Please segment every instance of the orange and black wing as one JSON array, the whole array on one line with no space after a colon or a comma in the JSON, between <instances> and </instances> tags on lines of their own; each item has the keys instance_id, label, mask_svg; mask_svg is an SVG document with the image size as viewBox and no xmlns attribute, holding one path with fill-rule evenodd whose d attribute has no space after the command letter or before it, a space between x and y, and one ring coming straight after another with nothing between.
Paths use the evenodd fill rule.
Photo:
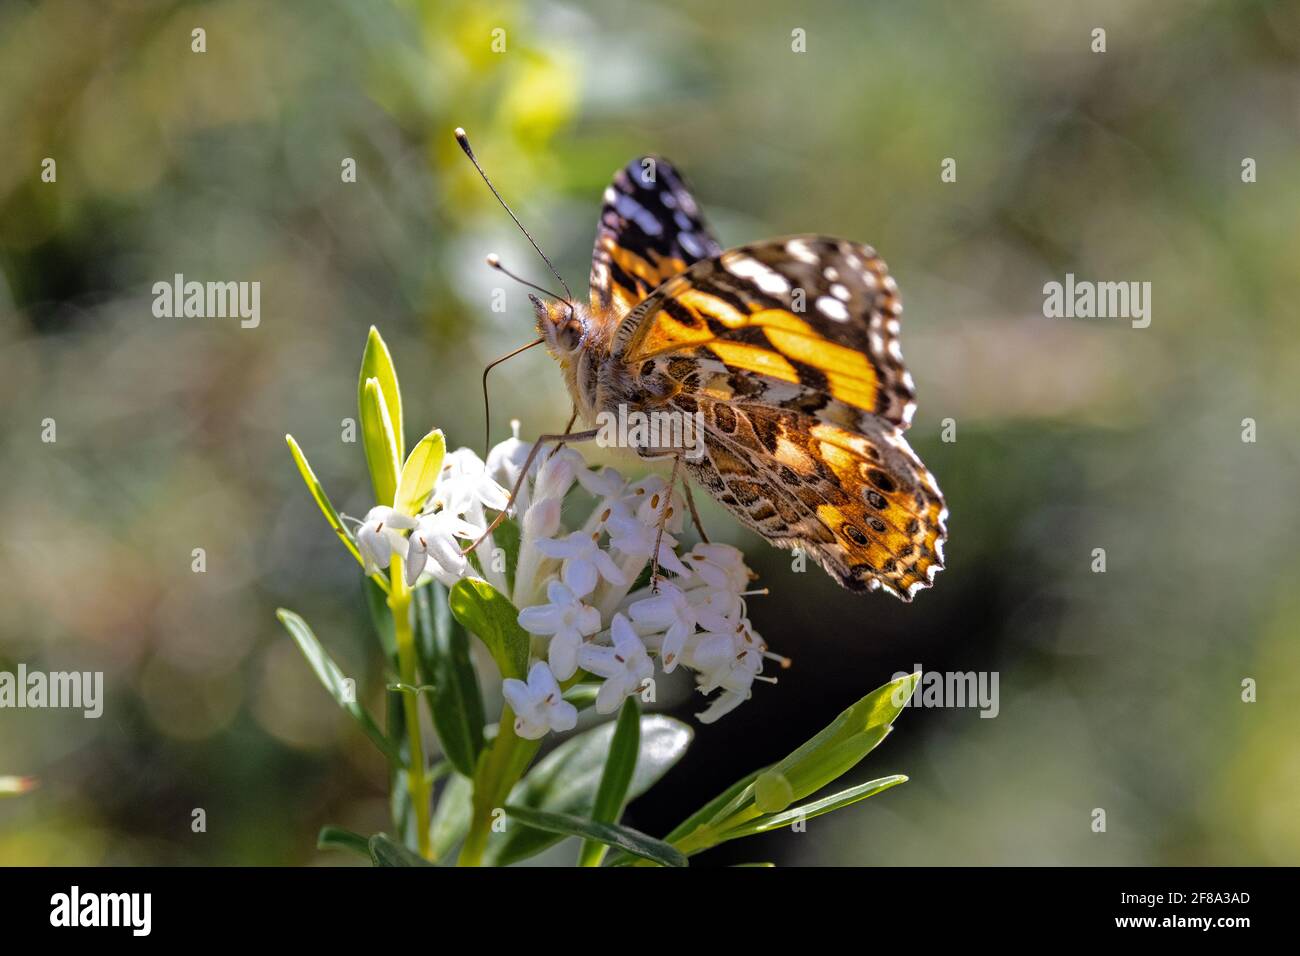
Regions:
<instances>
[{"instance_id":1,"label":"orange and black wing","mask_svg":"<svg viewBox=\"0 0 1300 956\"><path fill-rule=\"evenodd\" d=\"M701 415L706 455L687 464L698 481L739 519L779 546L803 548L844 586L856 590L886 589L905 599L929 584L942 565L947 512L939 486L903 436L915 408L915 391L898 346L901 304L884 262L869 247L839 239L803 236L740 247L696 264L655 290L615 331L611 358L632 380L628 393L661 395L677 412Z\"/></svg>"},{"instance_id":2,"label":"orange and black wing","mask_svg":"<svg viewBox=\"0 0 1300 956\"><path fill-rule=\"evenodd\" d=\"M615 321L621 319L657 287L696 262L722 252L706 225L698 204L679 173L670 162L657 156L636 157L617 173L605 193L593 251L590 287L592 311Z\"/></svg>"}]
</instances>

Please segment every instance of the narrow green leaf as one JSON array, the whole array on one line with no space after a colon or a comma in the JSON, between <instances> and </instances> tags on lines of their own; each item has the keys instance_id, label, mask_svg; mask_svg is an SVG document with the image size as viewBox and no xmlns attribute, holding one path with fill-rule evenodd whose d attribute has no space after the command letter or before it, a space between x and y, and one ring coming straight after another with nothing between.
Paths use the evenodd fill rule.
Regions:
<instances>
[{"instance_id":1,"label":"narrow green leaf","mask_svg":"<svg viewBox=\"0 0 1300 956\"><path fill-rule=\"evenodd\" d=\"M341 850L355 853L364 858L370 859L369 841L365 836L345 828L334 825L325 825L319 832L317 842L317 848L321 850Z\"/></svg>"},{"instance_id":2,"label":"narrow green leaf","mask_svg":"<svg viewBox=\"0 0 1300 956\"><path fill-rule=\"evenodd\" d=\"M434 727L446 757L460 774L472 777L484 746L485 711L479 684L471 661L469 635L451 614L446 590L439 582L432 582L414 591L416 649L424 679L434 687L428 698Z\"/></svg>"},{"instance_id":3,"label":"narrow green leaf","mask_svg":"<svg viewBox=\"0 0 1300 956\"><path fill-rule=\"evenodd\" d=\"M439 478L445 453L445 440L441 430L434 429L423 437L412 450L402 467L397 487L395 508L405 514L413 516L419 514Z\"/></svg>"},{"instance_id":4,"label":"narrow green leaf","mask_svg":"<svg viewBox=\"0 0 1300 956\"><path fill-rule=\"evenodd\" d=\"M377 503L391 506L395 499L400 462L393 424L377 380L373 378L366 381L362 394L360 413L363 445Z\"/></svg>"},{"instance_id":5,"label":"narrow green leaf","mask_svg":"<svg viewBox=\"0 0 1300 956\"><path fill-rule=\"evenodd\" d=\"M416 853L381 833L371 837L368 844L369 854L375 867L411 867L432 866L430 862L422 858Z\"/></svg>"},{"instance_id":6,"label":"narrow green leaf","mask_svg":"<svg viewBox=\"0 0 1300 956\"><path fill-rule=\"evenodd\" d=\"M342 672L320 643L306 622L296 614L283 608L277 610L277 617L297 644L318 678L337 703L356 720L361 728L391 762L399 765L403 762L395 745L379 728L371 716L355 698L355 693L349 689Z\"/></svg>"},{"instance_id":7,"label":"narrow green leaf","mask_svg":"<svg viewBox=\"0 0 1300 956\"><path fill-rule=\"evenodd\" d=\"M748 863L741 863L732 865L736 868L775 868L775 864L771 862L750 862Z\"/></svg>"},{"instance_id":8,"label":"narrow green leaf","mask_svg":"<svg viewBox=\"0 0 1300 956\"><path fill-rule=\"evenodd\" d=\"M512 790L506 800L513 805L585 817L591 815L615 731L615 724L608 722L570 737L540 760ZM645 715L639 721L640 748L626 798L628 802L650 789L684 755L693 736L692 728L680 721L660 715ZM560 835L527 828L510 828L504 833L493 833L484 860L491 865L507 865L537 854L560 840Z\"/></svg>"},{"instance_id":9,"label":"narrow green leaf","mask_svg":"<svg viewBox=\"0 0 1300 956\"><path fill-rule=\"evenodd\" d=\"M586 819L577 816L508 805L504 809L509 816L528 826L564 836L575 836L618 848L627 853L667 867L684 867L688 865L687 858L673 846L628 827Z\"/></svg>"},{"instance_id":10,"label":"narrow green leaf","mask_svg":"<svg viewBox=\"0 0 1300 956\"><path fill-rule=\"evenodd\" d=\"M888 683L868 694L840 714L824 729L781 761L738 782L674 829L665 839L684 849L691 855L727 839L723 834L733 832L762 817L764 812L757 804L757 781L765 774L768 788L765 799L792 802L810 795L853 768L890 732L892 724L914 691L920 675L912 674Z\"/></svg>"},{"instance_id":11,"label":"narrow green leaf","mask_svg":"<svg viewBox=\"0 0 1300 956\"><path fill-rule=\"evenodd\" d=\"M530 637L517 623L518 612L510 601L485 581L473 579L461 579L451 589L449 601L451 610L457 621L480 638L487 647L504 678L527 679Z\"/></svg>"},{"instance_id":12,"label":"narrow green leaf","mask_svg":"<svg viewBox=\"0 0 1300 956\"><path fill-rule=\"evenodd\" d=\"M401 396L394 364L386 344L377 329L372 325L369 330L358 381L358 406L362 405L367 380L373 378L377 381L390 417L395 434L397 458L399 462L405 459L404 444L404 423Z\"/></svg>"},{"instance_id":13,"label":"narrow green leaf","mask_svg":"<svg viewBox=\"0 0 1300 956\"><path fill-rule=\"evenodd\" d=\"M764 770L760 769L742 778L710 801L677 826L665 839L669 842L675 843L688 834L720 817L721 811L749 788Z\"/></svg>"},{"instance_id":14,"label":"narrow green leaf","mask_svg":"<svg viewBox=\"0 0 1300 956\"><path fill-rule=\"evenodd\" d=\"M726 831L719 842L782 828L799 820L808 820L821 815L853 804L905 782L909 779L904 775L892 775L864 783L803 805L758 818L735 829Z\"/></svg>"},{"instance_id":15,"label":"narrow green leaf","mask_svg":"<svg viewBox=\"0 0 1300 956\"><path fill-rule=\"evenodd\" d=\"M457 773L451 776L441 793L431 824L431 845L435 859L442 860L451 853L467 833L471 819L473 784L470 778Z\"/></svg>"},{"instance_id":16,"label":"narrow green leaf","mask_svg":"<svg viewBox=\"0 0 1300 956\"><path fill-rule=\"evenodd\" d=\"M296 441L291 435L285 435L286 441L299 471L311 494L330 526L334 530L345 547L364 568L364 562L351 535L346 528ZM389 588L388 581L376 574L369 578L387 594Z\"/></svg>"},{"instance_id":17,"label":"narrow green leaf","mask_svg":"<svg viewBox=\"0 0 1300 956\"><path fill-rule=\"evenodd\" d=\"M591 813L591 819L597 822L618 823L624 808L626 798L636 765L640 744L640 710L637 697L633 695L626 699L621 709ZM581 848L578 860L579 866L599 866L608 851L605 843L589 839Z\"/></svg>"},{"instance_id":18,"label":"narrow green leaf","mask_svg":"<svg viewBox=\"0 0 1300 956\"><path fill-rule=\"evenodd\" d=\"M387 602L387 591L380 589L373 578L368 578L364 583L364 590L373 629L384 652L387 656L393 674L400 670L397 654L395 624L391 609Z\"/></svg>"}]
</instances>

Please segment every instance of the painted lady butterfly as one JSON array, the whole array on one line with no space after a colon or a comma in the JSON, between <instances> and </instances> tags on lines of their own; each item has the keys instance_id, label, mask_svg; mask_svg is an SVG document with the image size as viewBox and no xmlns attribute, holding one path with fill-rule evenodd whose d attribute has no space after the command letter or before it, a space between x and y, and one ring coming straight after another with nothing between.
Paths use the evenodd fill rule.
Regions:
<instances>
[{"instance_id":1,"label":"painted lady butterfly","mask_svg":"<svg viewBox=\"0 0 1300 956\"><path fill-rule=\"evenodd\" d=\"M903 436L915 409L915 390L899 347L901 305L895 281L871 246L815 234L770 240L724 251L708 230L695 199L674 167L662 158L642 156L617 173L604 198L593 254L589 304L535 299L539 332L562 367L578 419L592 425L600 412L664 411L703 416L704 455L693 461L678 449L636 449L645 458L672 455L714 499L775 546L802 549L846 588L857 591L884 589L905 601L930 584L942 566L947 510L938 485Z\"/></svg>"}]
</instances>

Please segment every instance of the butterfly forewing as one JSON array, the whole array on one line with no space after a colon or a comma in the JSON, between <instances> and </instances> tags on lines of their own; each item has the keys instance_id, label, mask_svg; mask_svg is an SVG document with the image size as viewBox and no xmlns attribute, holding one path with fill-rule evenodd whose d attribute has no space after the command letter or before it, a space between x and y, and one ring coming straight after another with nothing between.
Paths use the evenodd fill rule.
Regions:
<instances>
[{"instance_id":1,"label":"butterfly forewing","mask_svg":"<svg viewBox=\"0 0 1300 956\"><path fill-rule=\"evenodd\" d=\"M605 193L592 257L591 282L592 312L618 321L663 282L699 261L722 251L705 224L697 202L672 164L660 157L648 156L632 160L618 173Z\"/></svg>"}]
</instances>

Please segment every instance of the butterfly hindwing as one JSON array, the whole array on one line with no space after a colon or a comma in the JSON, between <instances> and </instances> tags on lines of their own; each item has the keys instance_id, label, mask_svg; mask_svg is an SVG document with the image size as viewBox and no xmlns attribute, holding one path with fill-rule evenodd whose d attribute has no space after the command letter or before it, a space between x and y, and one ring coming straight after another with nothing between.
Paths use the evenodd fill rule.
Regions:
<instances>
[{"instance_id":1,"label":"butterfly hindwing","mask_svg":"<svg viewBox=\"0 0 1300 956\"><path fill-rule=\"evenodd\" d=\"M705 224L697 202L672 164L661 157L649 156L634 159L621 169L605 192L593 253L591 276L591 305L594 313L619 320L664 282L700 260L716 255L722 250Z\"/></svg>"},{"instance_id":2,"label":"butterfly hindwing","mask_svg":"<svg viewBox=\"0 0 1300 956\"><path fill-rule=\"evenodd\" d=\"M747 399L683 390L671 400L679 412L700 414L706 455L701 459L685 458L685 465L710 494L744 523L778 546L800 548L850 590L874 590L881 586L905 600L930 584L943 563L946 511L940 488L897 428L874 415L856 431L820 421L812 415L768 404L757 396Z\"/></svg>"}]
</instances>

